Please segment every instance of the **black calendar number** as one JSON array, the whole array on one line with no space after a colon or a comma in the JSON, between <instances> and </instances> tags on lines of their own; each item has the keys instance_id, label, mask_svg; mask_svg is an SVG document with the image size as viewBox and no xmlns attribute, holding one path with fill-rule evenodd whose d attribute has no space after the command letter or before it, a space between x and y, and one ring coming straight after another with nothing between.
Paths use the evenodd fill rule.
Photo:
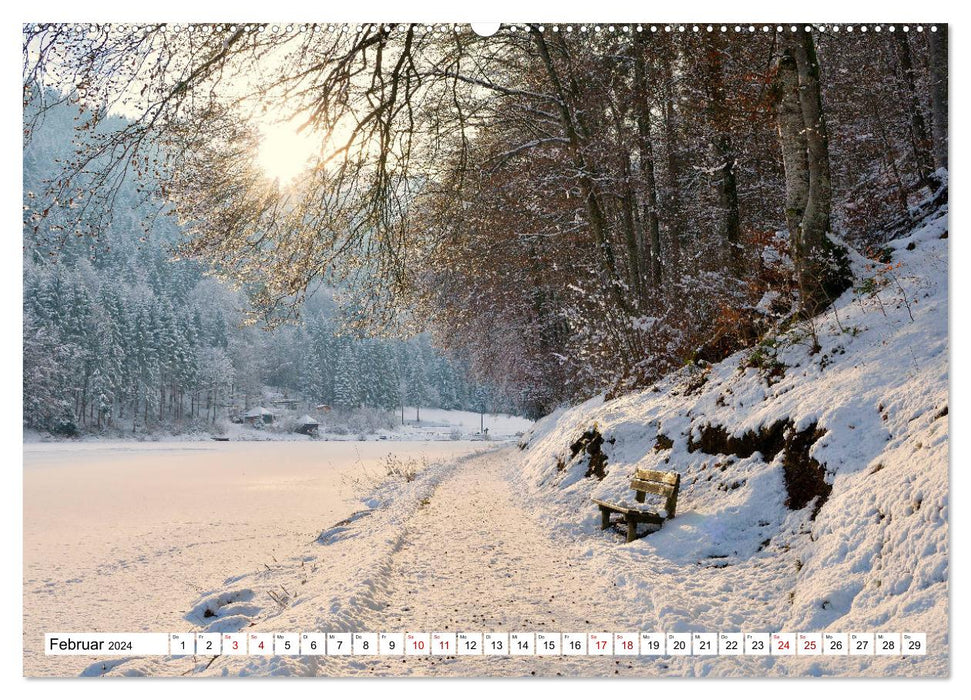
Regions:
<instances>
[{"instance_id":1,"label":"black calendar number","mask_svg":"<svg viewBox=\"0 0 971 700\"><path fill-rule=\"evenodd\" d=\"M919 651L921 648L921 642L916 640L909 640L908 643L908 650L915 651Z\"/></svg>"},{"instance_id":2,"label":"black calendar number","mask_svg":"<svg viewBox=\"0 0 971 700\"><path fill-rule=\"evenodd\" d=\"M465 642L465 646L467 650L476 650L477 648L477 642L474 640L468 640Z\"/></svg>"},{"instance_id":3,"label":"black calendar number","mask_svg":"<svg viewBox=\"0 0 971 700\"><path fill-rule=\"evenodd\" d=\"M738 642L735 640L730 640L725 643L726 650L730 651L734 651L738 649Z\"/></svg>"},{"instance_id":4,"label":"black calendar number","mask_svg":"<svg viewBox=\"0 0 971 700\"><path fill-rule=\"evenodd\" d=\"M679 640L674 641L673 648L675 651L682 651L686 649L686 642Z\"/></svg>"},{"instance_id":5,"label":"black calendar number","mask_svg":"<svg viewBox=\"0 0 971 700\"><path fill-rule=\"evenodd\" d=\"M491 642L492 648L494 650L502 650L503 648L503 644L501 640L495 640Z\"/></svg>"}]
</instances>

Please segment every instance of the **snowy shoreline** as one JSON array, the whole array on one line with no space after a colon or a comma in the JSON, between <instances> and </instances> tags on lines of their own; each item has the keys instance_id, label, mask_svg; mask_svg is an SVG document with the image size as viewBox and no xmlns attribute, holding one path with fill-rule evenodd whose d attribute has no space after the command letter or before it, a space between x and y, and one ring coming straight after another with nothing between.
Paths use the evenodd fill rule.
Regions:
<instances>
[{"instance_id":1,"label":"snowy shoreline","mask_svg":"<svg viewBox=\"0 0 971 700\"><path fill-rule=\"evenodd\" d=\"M249 572L276 570L305 550L325 528L352 515L374 497L376 483L386 482L391 459L421 473L436 464L490 448L489 444L468 441L354 442L311 441L270 443L132 443L36 444L24 447L24 671L31 676L78 675L91 660L46 657L42 651L43 633L64 630L133 630L186 629L184 618L201 594L229 585Z\"/></svg>"},{"instance_id":2,"label":"snowy shoreline","mask_svg":"<svg viewBox=\"0 0 971 700\"><path fill-rule=\"evenodd\" d=\"M217 430L179 433L162 430L145 433L131 433L121 429L102 435L83 433L77 437L63 437L28 429L23 429L23 444L102 444L125 443L211 442L292 442L337 441L341 442L404 441L510 440L516 439L533 426L532 420L505 414L482 414L466 411L438 409L421 409L422 421L407 420L391 430L385 429L362 433L344 429L340 432L328 431L325 425L318 435L313 437L304 434L272 428L255 428L244 424L225 423ZM415 414L414 407L406 407L409 416ZM486 433L480 433L480 427L485 427Z\"/></svg>"}]
</instances>

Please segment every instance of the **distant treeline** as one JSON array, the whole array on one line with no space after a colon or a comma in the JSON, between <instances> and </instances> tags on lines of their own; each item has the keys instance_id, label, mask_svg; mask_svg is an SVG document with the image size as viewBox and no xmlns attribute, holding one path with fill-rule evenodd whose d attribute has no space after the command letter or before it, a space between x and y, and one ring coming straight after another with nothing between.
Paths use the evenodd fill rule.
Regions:
<instances>
[{"instance_id":1,"label":"distant treeline","mask_svg":"<svg viewBox=\"0 0 971 700\"><path fill-rule=\"evenodd\" d=\"M120 191L111 225L95 239L66 236L55 245L25 229L24 266L24 426L69 434L84 429L174 427L224 418L232 411L258 402L266 385L303 397L308 402L347 410L364 406L397 410L402 404L466 410L513 410L512 406L491 390L468 381L464 367L432 348L426 335L406 341L363 339L342 335L334 302L326 293L308 303L302 323L269 330L244 324L245 295L209 276L199 262L173 259L172 246L180 233L168 217L157 218L149 231L142 230L148 214L133 186ZM56 163L71 147L71 107L50 112L24 154L24 197L26 206L56 173Z\"/></svg>"}]
</instances>

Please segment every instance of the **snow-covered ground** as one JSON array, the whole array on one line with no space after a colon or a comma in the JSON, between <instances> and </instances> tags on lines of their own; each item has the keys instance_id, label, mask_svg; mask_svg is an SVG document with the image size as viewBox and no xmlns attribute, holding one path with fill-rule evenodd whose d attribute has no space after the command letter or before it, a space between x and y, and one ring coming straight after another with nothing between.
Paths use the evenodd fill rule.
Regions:
<instances>
[{"instance_id":1,"label":"snow-covered ground","mask_svg":"<svg viewBox=\"0 0 971 700\"><path fill-rule=\"evenodd\" d=\"M525 418L503 414L478 413L466 411L422 408L420 412L420 421L416 421L416 410L412 407L406 407L404 413L406 425L398 427L398 431L406 435L428 435L430 439L448 437L457 431L464 436L476 435L483 426L489 438L500 439L518 436L532 428L533 422Z\"/></svg>"},{"instance_id":2,"label":"snow-covered ground","mask_svg":"<svg viewBox=\"0 0 971 700\"><path fill-rule=\"evenodd\" d=\"M545 418L524 440L524 464L519 482L531 508L568 541L594 540L590 547L619 585L642 589L643 604L631 618L635 627L677 631L848 631L927 632L928 657L880 657L854 662L834 658L773 660L741 664L730 658L678 663L683 673L730 675L746 673L827 675L944 675L948 669L949 481L948 245L946 209L905 238L892 242L892 263L881 264L855 257L858 284L814 324L821 348L813 353L810 327L806 324L780 336L775 346L743 351L709 368L685 368L646 391L606 402L601 397ZM589 498L633 502L630 479L638 468L680 472L682 483L677 516L656 533L634 543L603 548L598 513ZM607 478L586 478L587 454L571 455L570 444L594 424L606 439ZM819 494L801 506L800 476L830 492L822 507ZM785 475L788 462L795 476L791 490Z\"/></svg>"},{"instance_id":3,"label":"snow-covered ground","mask_svg":"<svg viewBox=\"0 0 971 700\"><path fill-rule=\"evenodd\" d=\"M176 443L212 440L214 435L233 441L287 441L304 442L314 440L339 441L359 441L382 440L407 441L423 440L508 439L518 437L531 428L534 423L526 418L506 414L478 413L469 411L423 408L417 414L415 407L405 407L403 425L400 411L389 412L395 425L392 429L378 429L372 432L353 431L344 426L338 433L324 414L318 437L312 437L285 429L280 425L255 427L250 425L221 421L216 429L199 429L194 432L171 433L160 429L151 433L140 433L134 438L138 442L163 442ZM24 430L23 437L24 444L65 442L72 445L89 443L130 442L134 439L123 429L118 429L108 437L87 433L76 439L66 440L32 430ZM290 416L301 412L289 411Z\"/></svg>"},{"instance_id":4,"label":"snow-covered ground","mask_svg":"<svg viewBox=\"0 0 971 700\"><path fill-rule=\"evenodd\" d=\"M949 669L948 593L949 557L947 261L946 218L940 217L893 244L893 266L853 260L861 282L813 325L820 349L814 350L809 326L796 327L757 351L746 350L708 368L686 368L645 391L610 401L599 398L548 416L515 446L469 455L480 443L440 442L415 447L442 459L408 479L348 481L346 497L322 470L355 474L353 449L375 449L380 443L275 444L164 448L130 463L123 449L111 459L96 446L93 462L71 479L67 467L85 451L61 444L41 461L25 448L27 673L78 673L91 660L42 658L36 651L44 630L272 631L747 631L926 632L928 656L712 657L151 657L92 663L86 675L236 675L943 676ZM591 496L630 501L629 481L637 467L678 471L683 481L677 516L659 531L628 544L613 530L601 531ZM593 425L605 436L606 478L587 477L586 454L571 455L570 444ZM334 449L332 468L319 464Z\"/></svg>"},{"instance_id":5,"label":"snow-covered ground","mask_svg":"<svg viewBox=\"0 0 971 700\"><path fill-rule=\"evenodd\" d=\"M221 585L183 603L184 617L175 629L186 631L536 631L609 631L633 629L629 612L644 606L640 589L615 586L616 576L603 570L588 542L568 542L549 538L546 522L535 518L512 487L520 453L512 446L435 465L410 482L394 480L374 490L357 515L324 530L315 541L267 567L237 567L238 575L227 578ZM84 674L171 676L304 675L357 676L394 675L526 676L535 675L637 675L656 672L658 660L582 657L460 657L456 658L310 657L197 657L176 658L148 657L93 663Z\"/></svg>"},{"instance_id":6,"label":"snow-covered ground","mask_svg":"<svg viewBox=\"0 0 971 700\"><path fill-rule=\"evenodd\" d=\"M484 448L485 443L464 441L430 442L320 442L288 443L94 443L63 442L24 445L24 667L26 675L76 675L91 661L42 655L43 634L48 631L155 631L186 628L185 615L195 598L245 572L277 566L304 551L322 530L361 508L359 499L384 477L387 454L406 462L449 460Z\"/></svg>"}]
</instances>

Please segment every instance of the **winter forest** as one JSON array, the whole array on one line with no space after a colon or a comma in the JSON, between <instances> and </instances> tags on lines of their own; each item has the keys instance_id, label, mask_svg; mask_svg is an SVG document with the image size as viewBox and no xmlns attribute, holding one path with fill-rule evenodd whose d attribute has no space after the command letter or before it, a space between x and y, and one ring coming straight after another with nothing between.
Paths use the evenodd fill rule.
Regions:
<instances>
[{"instance_id":1,"label":"winter forest","mask_svg":"<svg viewBox=\"0 0 971 700\"><path fill-rule=\"evenodd\" d=\"M715 361L757 341L768 329L819 310L849 285L838 237L879 258L880 245L910 225L918 199L941 191L947 151L946 32L884 27L881 32L733 27L515 27L492 37L415 25L150 27L27 25L24 47L25 422L37 426L194 418L269 384L340 407L423 404L472 408L487 403L538 417L564 402L644 387L684 363ZM309 135L301 173L287 183L260 168L261 123L280 123Z\"/></svg>"},{"instance_id":2,"label":"winter forest","mask_svg":"<svg viewBox=\"0 0 971 700\"><path fill-rule=\"evenodd\" d=\"M31 24L23 25L24 666L26 675L225 676L947 676L950 670L948 25L944 24L502 24L490 34L466 24ZM158 653L110 657L48 654L46 632L104 630L192 631L251 645L249 653ZM338 635L430 633L441 645L462 631L506 639L500 652L418 653L330 650ZM772 654L663 650L653 644L724 644L723 634L771 637ZM327 633L327 652L254 653L258 639ZM848 653L854 633L891 645L873 653ZM801 651L783 653L782 633Z\"/></svg>"},{"instance_id":3,"label":"winter forest","mask_svg":"<svg viewBox=\"0 0 971 700\"><path fill-rule=\"evenodd\" d=\"M175 258L180 228L171 218L157 218L140 202L135 185L126 183L113 197L114 217L98 231L97 240L61 235L67 217L51 213L45 236L34 236L25 225L24 272L24 426L69 436L80 432L141 432L147 427L181 430L203 427L258 404L266 386L351 415L361 409L383 409L385 414L362 411L355 423L373 427L388 424L402 406L468 410L479 411L517 411L515 401L470 380L465 365L432 348L426 333L402 340L363 338L342 331L335 289L326 289L306 303L301 324L268 329L244 325L245 293L205 274L207 268L198 261ZM48 184L58 177L58 164L72 157L76 109L64 103L47 112L24 151L24 210L34 212ZM117 118L105 130L123 129L125 121ZM25 120L30 121L32 106L25 106ZM413 408L405 418L416 418Z\"/></svg>"}]
</instances>

